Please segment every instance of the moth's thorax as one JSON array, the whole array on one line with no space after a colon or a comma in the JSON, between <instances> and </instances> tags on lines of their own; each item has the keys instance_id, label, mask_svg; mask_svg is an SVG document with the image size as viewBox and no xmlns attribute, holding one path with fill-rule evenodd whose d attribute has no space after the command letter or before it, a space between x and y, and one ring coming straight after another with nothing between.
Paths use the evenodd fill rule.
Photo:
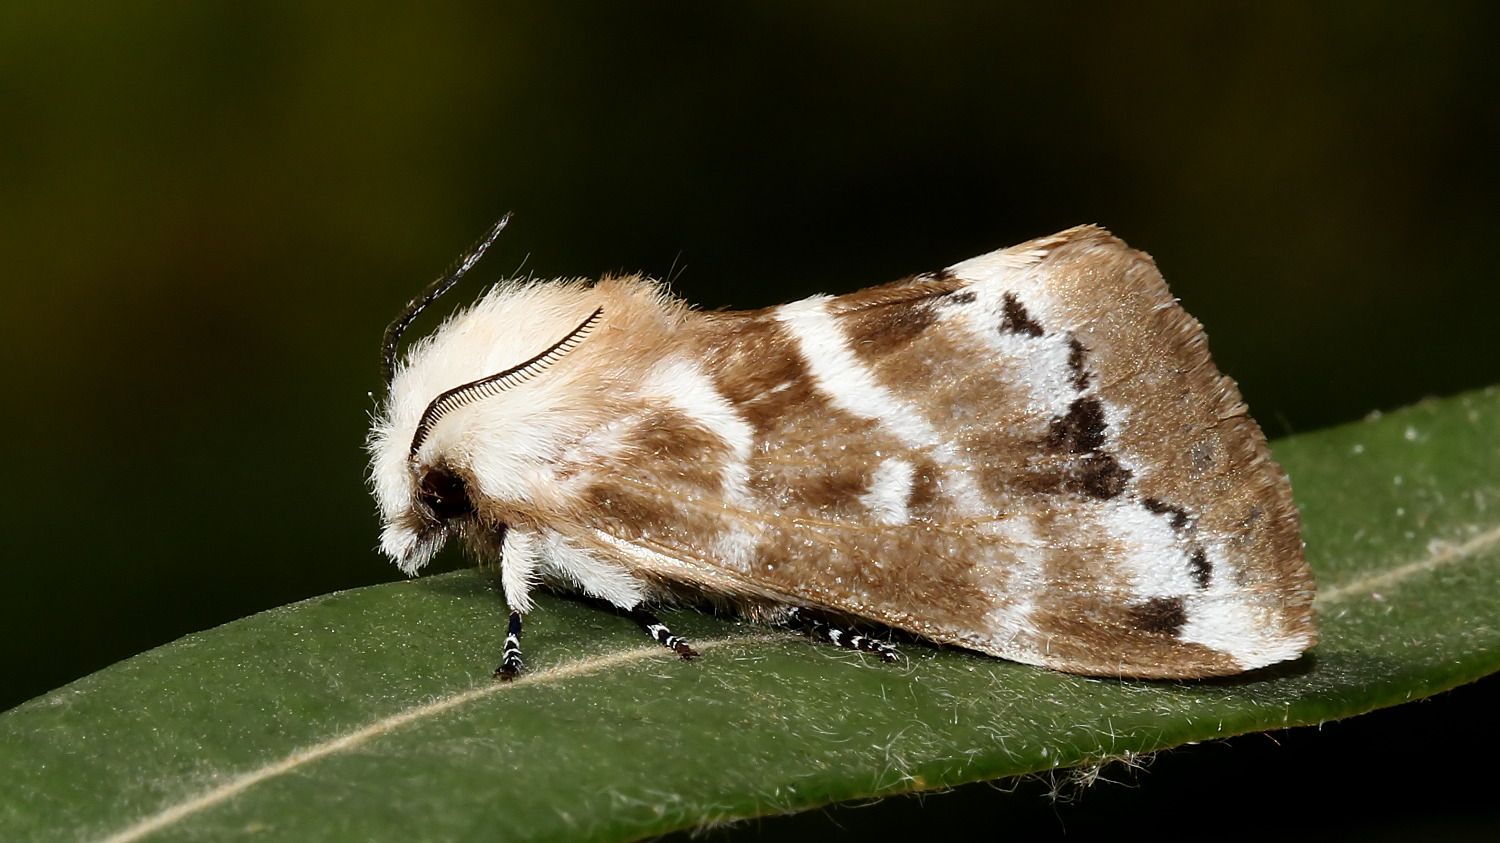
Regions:
<instances>
[{"instance_id":1,"label":"moth's thorax","mask_svg":"<svg viewBox=\"0 0 1500 843\"><path fill-rule=\"evenodd\" d=\"M447 535L447 528L421 500L422 478L437 467L463 482L478 517L497 524L515 515L515 509L549 497L548 490L570 451L575 451L635 400L636 388L670 341L682 308L666 299L654 284L633 277L589 285L579 282L532 282L497 286L472 306L450 317L435 332L415 344L394 376L388 399L375 420L369 444L372 460L372 481L386 525L381 544L405 569L420 567ZM601 311L597 325L544 372L497 393L466 402L429 423L414 453L412 445L431 403L446 392L526 362L570 332L595 310Z\"/></svg>"}]
</instances>

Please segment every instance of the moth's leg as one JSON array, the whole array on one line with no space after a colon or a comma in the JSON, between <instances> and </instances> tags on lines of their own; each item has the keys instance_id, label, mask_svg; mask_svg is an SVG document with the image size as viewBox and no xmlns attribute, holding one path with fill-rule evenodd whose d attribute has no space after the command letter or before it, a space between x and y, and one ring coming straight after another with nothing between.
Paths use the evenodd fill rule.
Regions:
<instances>
[{"instance_id":1,"label":"moth's leg","mask_svg":"<svg viewBox=\"0 0 1500 843\"><path fill-rule=\"evenodd\" d=\"M844 629L810 611L794 606L784 615L784 623L813 637L821 639L843 648L873 653L887 662L893 662L899 659L899 651L890 645L862 634Z\"/></svg>"},{"instance_id":2,"label":"moth's leg","mask_svg":"<svg viewBox=\"0 0 1500 843\"><path fill-rule=\"evenodd\" d=\"M494 676L499 679L506 681L516 678L523 666L519 641L522 629L522 613L513 610L510 615L501 664L495 671Z\"/></svg>"},{"instance_id":3,"label":"moth's leg","mask_svg":"<svg viewBox=\"0 0 1500 843\"><path fill-rule=\"evenodd\" d=\"M531 609L532 603L529 592L536 579L535 571L538 555L535 534L509 527L502 542L501 583L510 613L501 663L494 673L495 678L508 681L518 676L523 666L520 644L523 614Z\"/></svg>"},{"instance_id":4,"label":"moth's leg","mask_svg":"<svg viewBox=\"0 0 1500 843\"><path fill-rule=\"evenodd\" d=\"M538 543L542 551L540 557L543 568L549 576L574 585L585 594L605 601L616 608L629 612L641 604L646 596L645 584L620 565L581 550L556 533L544 533Z\"/></svg>"},{"instance_id":5,"label":"moth's leg","mask_svg":"<svg viewBox=\"0 0 1500 843\"><path fill-rule=\"evenodd\" d=\"M673 634L668 627L652 614L641 610L631 611L631 616L638 622L653 639L663 646L674 651L684 660L690 660L695 658L699 655L689 644L686 639Z\"/></svg>"},{"instance_id":6,"label":"moth's leg","mask_svg":"<svg viewBox=\"0 0 1500 843\"><path fill-rule=\"evenodd\" d=\"M675 652L684 660L690 660L698 655L684 638L675 635L656 617L638 608L646 598L646 585L621 566L574 547L560 535L552 534L543 536L544 547L543 562L549 575L575 584L586 594L603 600L628 613L659 643Z\"/></svg>"}]
</instances>

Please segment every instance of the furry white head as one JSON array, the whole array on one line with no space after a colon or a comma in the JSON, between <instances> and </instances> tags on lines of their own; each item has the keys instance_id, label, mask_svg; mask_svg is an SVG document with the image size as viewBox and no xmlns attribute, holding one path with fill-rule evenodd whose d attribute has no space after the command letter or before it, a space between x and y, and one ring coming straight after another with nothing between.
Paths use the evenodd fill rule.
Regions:
<instances>
[{"instance_id":1,"label":"furry white head","mask_svg":"<svg viewBox=\"0 0 1500 843\"><path fill-rule=\"evenodd\" d=\"M576 329L591 310L589 290L578 284L554 285L529 284L494 288L476 304L450 318L435 333L416 344L396 372L385 405L375 421L369 443L372 460L372 480L385 524L381 539L382 549L408 573L414 573L443 545L454 520L475 515L474 494L500 499L525 497L531 476L550 462L559 444L575 437L567 405L569 361L563 361L545 377L530 378L498 395L460 406L434 420L420 443L414 441L425 411L436 397L450 390L512 368L537 356Z\"/></svg>"},{"instance_id":2,"label":"furry white head","mask_svg":"<svg viewBox=\"0 0 1500 843\"><path fill-rule=\"evenodd\" d=\"M608 426L623 404L628 403L656 351L668 345L651 341L676 323L669 300L655 284L636 278L608 279L592 286L582 281L516 282L497 285L472 306L451 316L433 334L414 344L393 375L387 400L375 417L367 447L372 457L371 480L383 520L381 548L409 575L425 565L454 531L469 537L481 548L507 524L559 495L558 473L588 435ZM525 377L500 383L433 411L441 395L520 367ZM525 365L543 356L544 372ZM466 531L476 521L487 529Z\"/></svg>"}]
</instances>

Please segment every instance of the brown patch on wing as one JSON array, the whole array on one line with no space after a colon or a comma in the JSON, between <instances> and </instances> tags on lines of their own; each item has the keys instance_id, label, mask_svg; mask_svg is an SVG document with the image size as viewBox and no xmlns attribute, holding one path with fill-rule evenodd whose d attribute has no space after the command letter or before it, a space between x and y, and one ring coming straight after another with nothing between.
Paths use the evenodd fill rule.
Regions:
<instances>
[{"instance_id":1,"label":"brown patch on wing","mask_svg":"<svg viewBox=\"0 0 1500 843\"><path fill-rule=\"evenodd\" d=\"M698 331L700 354L719 391L736 408L762 439L789 419L795 418L808 401L819 401L814 393L807 370L794 341L771 317L752 317L730 320L722 316Z\"/></svg>"},{"instance_id":2,"label":"brown patch on wing","mask_svg":"<svg viewBox=\"0 0 1500 843\"><path fill-rule=\"evenodd\" d=\"M953 275L949 270L944 269L937 272L917 275L836 297L830 303L830 312L841 315L872 307L880 307L893 304L933 300L959 292L967 283Z\"/></svg>"},{"instance_id":3,"label":"brown patch on wing","mask_svg":"<svg viewBox=\"0 0 1500 843\"><path fill-rule=\"evenodd\" d=\"M1179 597L1168 598L1162 597L1152 599L1144 603L1131 606L1128 610L1131 622L1139 629L1145 632L1176 637L1187 620L1187 615L1183 599Z\"/></svg>"},{"instance_id":4,"label":"brown patch on wing","mask_svg":"<svg viewBox=\"0 0 1500 843\"><path fill-rule=\"evenodd\" d=\"M722 527L710 514L685 511L679 505L680 500L719 497L722 493L722 470L731 452L725 440L679 411L651 410L633 424L625 439L631 447L617 456L609 472L596 478L582 493L584 504L605 522L600 525L612 534L624 539L673 537L683 542L695 535L715 535ZM650 478L646 485L639 478Z\"/></svg>"},{"instance_id":5,"label":"brown patch on wing","mask_svg":"<svg viewBox=\"0 0 1500 843\"><path fill-rule=\"evenodd\" d=\"M658 537L669 531L683 532L683 525L677 523L679 513L666 496L613 479L602 479L588 487L582 496L582 501L602 528L611 534L630 541L645 536Z\"/></svg>"},{"instance_id":6,"label":"brown patch on wing","mask_svg":"<svg viewBox=\"0 0 1500 843\"><path fill-rule=\"evenodd\" d=\"M634 453L626 457L626 465L648 466L657 472L664 467L676 483L690 487L703 494L717 494L722 486L722 466L729 453L728 445L711 431L679 412L668 410L658 410L651 413L637 424L628 439Z\"/></svg>"},{"instance_id":7,"label":"brown patch on wing","mask_svg":"<svg viewBox=\"0 0 1500 843\"><path fill-rule=\"evenodd\" d=\"M936 317L932 304L924 299L913 301L887 304L851 311L840 318L850 347L861 358L880 358L910 344L935 323Z\"/></svg>"},{"instance_id":8,"label":"brown patch on wing","mask_svg":"<svg viewBox=\"0 0 1500 843\"><path fill-rule=\"evenodd\" d=\"M1034 634L1032 646L1044 654L1036 663L1073 672L1096 675L1148 678L1173 678L1230 675L1243 670L1233 658L1203 645L1182 641L1174 634L1181 626L1171 626L1170 606L1162 605L1148 609L1123 607L1079 615L1075 606L1062 609L1076 614L1048 616ZM1161 631L1144 628L1142 624L1149 619L1160 623Z\"/></svg>"},{"instance_id":9,"label":"brown patch on wing","mask_svg":"<svg viewBox=\"0 0 1500 843\"><path fill-rule=\"evenodd\" d=\"M860 497L869 487L871 469L863 464L837 465L826 465L810 471L788 472L785 466L763 460L756 462L750 481L751 488L762 500L775 501L780 508L793 507L819 513L825 517L835 513L855 520L866 516Z\"/></svg>"},{"instance_id":10,"label":"brown patch on wing","mask_svg":"<svg viewBox=\"0 0 1500 843\"><path fill-rule=\"evenodd\" d=\"M867 362L878 361L909 346L936 323L938 306L971 304L977 296L971 291L964 290L965 283L946 269L835 298L829 303L829 311L839 317L850 348Z\"/></svg>"},{"instance_id":11,"label":"brown patch on wing","mask_svg":"<svg viewBox=\"0 0 1500 843\"><path fill-rule=\"evenodd\" d=\"M930 458L921 457L913 460L912 485L906 502L909 514L915 520L928 523L939 522L951 508L941 491L942 469Z\"/></svg>"}]
</instances>

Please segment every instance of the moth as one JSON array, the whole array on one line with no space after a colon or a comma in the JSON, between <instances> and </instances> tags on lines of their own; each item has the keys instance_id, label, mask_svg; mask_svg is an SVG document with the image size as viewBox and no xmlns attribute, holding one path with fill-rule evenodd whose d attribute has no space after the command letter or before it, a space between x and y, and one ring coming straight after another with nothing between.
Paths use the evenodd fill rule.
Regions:
<instances>
[{"instance_id":1,"label":"moth","mask_svg":"<svg viewBox=\"0 0 1500 843\"><path fill-rule=\"evenodd\" d=\"M835 644L894 658L891 645L849 628L860 621L1001 658L1086 675L1151 678L1224 676L1295 658L1315 643L1314 591L1288 481L1232 381L1215 369L1200 324L1177 305L1151 259L1098 227L1083 226L858 292L742 312L695 310L655 281L639 276L499 283L398 357L399 340L411 320L467 272L504 228L505 219L410 304L386 332L383 360L388 391L368 438L373 491L383 520L380 546L407 574L415 574L450 537L459 537L479 558L496 559L511 621L498 677L514 677L521 668L520 633L538 583L584 593L633 614L655 639L688 659L697 653L649 612L666 601L706 601L762 619L796 624Z\"/></svg>"}]
</instances>

